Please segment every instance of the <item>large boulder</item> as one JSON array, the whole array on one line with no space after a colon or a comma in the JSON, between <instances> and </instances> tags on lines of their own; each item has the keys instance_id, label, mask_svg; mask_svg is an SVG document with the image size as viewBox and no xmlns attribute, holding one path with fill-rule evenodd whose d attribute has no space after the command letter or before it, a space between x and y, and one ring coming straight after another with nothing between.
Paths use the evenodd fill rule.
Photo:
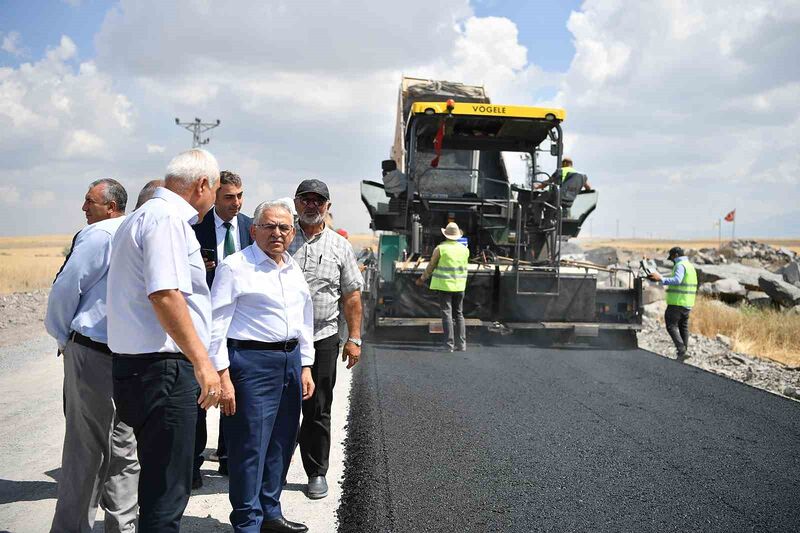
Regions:
<instances>
[{"instance_id":1,"label":"large boulder","mask_svg":"<svg viewBox=\"0 0 800 533\"><path fill-rule=\"evenodd\" d=\"M800 304L800 288L785 282L781 279L777 279L773 276L768 278L762 276L759 279L760 288L766 293L776 302L785 307L792 307Z\"/></svg>"},{"instance_id":2,"label":"large boulder","mask_svg":"<svg viewBox=\"0 0 800 533\"><path fill-rule=\"evenodd\" d=\"M746 300L748 304L754 307L765 309L772 305L772 300L767 293L760 291L748 291L746 295Z\"/></svg>"},{"instance_id":3,"label":"large boulder","mask_svg":"<svg viewBox=\"0 0 800 533\"><path fill-rule=\"evenodd\" d=\"M613 247L601 247L586 251L585 254L586 258L589 262L603 266L618 264L620 261L619 251Z\"/></svg>"},{"instance_id":4,"label":"large boulder","mask_svg":"<svg viewBox=\"0 0 800 533\"><path fill-rule=\"evenodd\" d=\"M780 273L782 274L783 280L790 284L797 285L800 283L800 264L796 261L794 261L789 263L781 269Z\"/></svg>"},{"instance_id":5,"label":"large boulder","mask_svg":"<svg viewBox=\"0 0 800 533\"><path fill-rule=\"evenodd\" d=\"M765 269L761 268L748 267L740 264L730 263L731 264L711 265L695 265L698 275L698 279L699 283L712 282L723 279L733 279L737 281L747 289L752 290L758 290L760 287L758 278L763 277L782 281L781 276L771 273Z\"/></svg>"},{"instance_id":6,"label":"large boulder","mask_svg":"<svg viewBox=\"0 0 800 533\"><path fill-rule=\"evenodd\" d=\"M717 298L727 303L735 303L745 298L747 292L744 286L740 284L737 280L728 278L729 279L722 279L708 283L703 283L700 287L701 294Z\"/></svg>"},{"instance_id":7,"label":"large boulder","mask_svg":"<svg viewBox=\"0 0 800 533\"><path fill-rule=\"evenodd\" d=\"M643 289L643 300L642 305L648 305L654 302L661 301L665 299L665 291L662 285L652 285Z\"/></svg>"}]
</instances>

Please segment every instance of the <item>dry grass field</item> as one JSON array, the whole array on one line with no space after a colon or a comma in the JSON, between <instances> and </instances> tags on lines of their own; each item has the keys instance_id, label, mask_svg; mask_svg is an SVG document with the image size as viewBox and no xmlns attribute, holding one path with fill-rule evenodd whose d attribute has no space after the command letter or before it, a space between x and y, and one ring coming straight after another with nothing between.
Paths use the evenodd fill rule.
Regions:
<instances>
[{"instance_id":1,"label":"dry grass field","mask_svg":"<svg viewBox=\"0 0 800 533\"><path fill-rule=\"evenodd\" d=\"M64 260L64 250L71 243L72 235L54 235L50 236L22 237L0 237L0 294L29 291L49 287L52 283L54 277Z\"/></svg>"},{"instance_id":2,"label":"dry grass field","mask_svg":"<svg viewBox=\"0 0 800 533\"><path fill-rule=\"evenodd\" d=\"M693 332L712 338L719 334L727 335L732 340L732 348L736 351L773 360L794 368L800 368L800 315L783 313L773 310L762 310L744 307L734 308L713 300L699 298L691 314L690 327Z\"/></svg>"}]
</instances>

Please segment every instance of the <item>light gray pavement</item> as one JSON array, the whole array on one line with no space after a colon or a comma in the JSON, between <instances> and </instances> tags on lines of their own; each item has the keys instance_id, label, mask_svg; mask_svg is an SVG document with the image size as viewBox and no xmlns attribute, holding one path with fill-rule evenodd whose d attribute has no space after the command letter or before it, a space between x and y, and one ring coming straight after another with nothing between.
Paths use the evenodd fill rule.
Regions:
<instances>
[{"instance_id":1,"label":"light gray pavement","mask_svg":"<svg viewBox=\"0 0 800 533\"><path fill-rule=\"evenodd\" d=\"M44 335L15 344L0 347L0 423L0 532L29 533L48 531L55 506L56 484L54 480L60 467L64 427L61 398L62 394L63 364L55 356L54 343ZM328 479L330 490L328 498L312 501L305 497L306 480L298 450L293 460L282 499L284 515L289 519L306 523L313 533L336 532L336 511L340 500L343 463L343 444L348 411L351 374L340 361L332 418L333 442ZM232 531L228 518L230 507L227 495L227 479L216 473L217 463L207 461L204 465L204 487L192 494L182 525L183 532L203 532ZM209 416L209 443L216 443L219 411L214 409ZM102 512L99 512L95 531L102 531Z\"/></svg>"}]
</instances>

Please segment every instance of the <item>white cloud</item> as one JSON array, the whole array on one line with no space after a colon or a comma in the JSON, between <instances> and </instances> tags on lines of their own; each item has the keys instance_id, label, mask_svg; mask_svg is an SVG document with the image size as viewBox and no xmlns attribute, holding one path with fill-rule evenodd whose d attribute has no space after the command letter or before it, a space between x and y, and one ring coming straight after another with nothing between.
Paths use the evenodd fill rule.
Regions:
<instances>
[{"instance_id":1,"label":"white cloud","mask_svg":"<svg viewBox=\"0 0 800 533\"><path fill-rule=\"evenodd\" d=\"M146 148L148 154L163 153L165 152L166 148L163 146L155 144L148 144L147 143Z\"/></svg>"},{"instance_id":2,"label":"white cloud","mask_svg":"<svg viewBox=\"0 0 800 533\"><path fill-rule=\"evenodd\" d=\"M16 31L11 31L4 35L2 39L2 44L0 44L0 49L16 57L20 57L25 55L28 53L22 47L20 43L21 39L20 33Z\"/></svg>"},{"instance_id":3,"label":"white cloud","mask_svg":"<svg viewBox=\"0 0 800 533\"><path fill-rule=\"evenodd\" d=\"M56 198L56 194L52 191L48 190L35 190L31 192L30 201L30 205L35 208L44 208L52 206L55 202Z\"/></svg>"},{"instance_id":4,"label":"white cloud","mask_svg":"<svg viewBox=\"0 0 800 533\"><path fill-rule=\"evenodd\" d=\"M101 157L106 146L105 141L98 136L85 130L75 130L67 137L64 149L64 152L67 157L76 156L90 156Z\"/></svg>"},{"instance_id":5,"label":"white cloud","mask_svg":"<svg viewBox=\"0 0 800 533\"><path fill-rule=\"evenodd\" d=\"M19 189L15 186L11 185L0 185L0 202L6 205L13 205L19 203L21 196Z\"/></svg>"}]
</instances>

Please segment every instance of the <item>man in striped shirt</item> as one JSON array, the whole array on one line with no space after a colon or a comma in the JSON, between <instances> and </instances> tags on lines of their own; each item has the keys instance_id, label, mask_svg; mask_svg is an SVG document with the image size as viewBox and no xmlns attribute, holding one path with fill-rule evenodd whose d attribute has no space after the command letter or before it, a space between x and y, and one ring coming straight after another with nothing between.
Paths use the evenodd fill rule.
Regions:
<instances>
[{"instance_id":1,"label":"man in striped shirt","mask_svg":"<svg viewBox=\"0 0 800 533\"><path fill-rule=\"evenodd\" d=\"M295 198L298 220L296 236L287 250L302 270L310 289L313 303L315 360L312 369L312 377L316 386L314 395L303 403L303 419L298 438L304 467L309 479L307 495L312 499L324 498L328 492L326 478L331 439L330 422L339 346L338 322L340 301L349 332L342 354L342 361L348 360L348 370L357 363L361 354L361 327L362 313L360 292L364 283L352 247L347 240L325 224L325 217L331 205L327 184L311 178L302 182L296 191Z\"/></svg>"}]
</instances>

